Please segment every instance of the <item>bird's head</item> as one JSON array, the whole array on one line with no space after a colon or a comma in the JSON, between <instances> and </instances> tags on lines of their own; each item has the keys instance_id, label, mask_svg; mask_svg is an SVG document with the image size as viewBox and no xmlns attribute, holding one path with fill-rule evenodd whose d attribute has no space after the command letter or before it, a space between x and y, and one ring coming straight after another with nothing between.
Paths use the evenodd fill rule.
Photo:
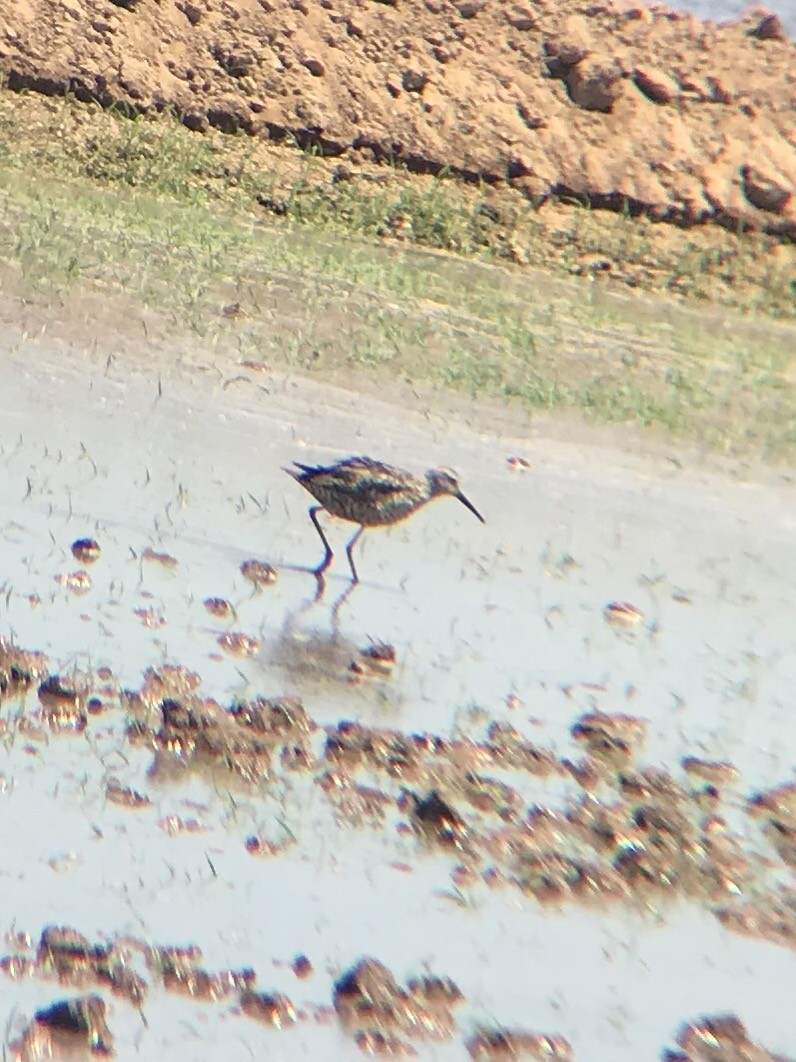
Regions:
<instances>
[{"instance_id":1,"label":"bird's head","mask_svg":"<svg viewBox=\"0 0 796 1062\"><path fill-rule=\"evenodd\" d=\"M458 478L452 470L444 468L430 469L426 474L430 495L434 497L442 495L451 495L459 500L484 524L485 520L469 500L465 497L460 488Z\"/></svg>"}]
</instances>

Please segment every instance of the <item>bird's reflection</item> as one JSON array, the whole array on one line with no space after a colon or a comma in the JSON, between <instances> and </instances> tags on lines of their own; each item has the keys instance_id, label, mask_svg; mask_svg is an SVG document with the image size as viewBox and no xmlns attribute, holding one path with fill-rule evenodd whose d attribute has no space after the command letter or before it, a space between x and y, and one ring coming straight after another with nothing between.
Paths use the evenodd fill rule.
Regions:
<instances>
[{"instance_id":1,"label":"bird's reflection","mask_svg":"<svg viewBox=\"0 0 796 1062\"><path fill-rule=\"evenodd\" d=\"M314 576L316 584L314 594L306 599L287 619L294 622L308 613L326 597L327 583L325 577L311 569L305 568L295 568L291 570L304 571ZM342 592L332 603L329 612L332 622L332 627L335 632L339 631L340 612L355 590L361 583L349 582Z\"/></svg>"},{"instance_id":2,"label":"bird's reflection","mask_svg":"<svg viewBox=\"0 0 796 1062\"><path fill-rule=\"evenodd\" d=\"M308 606L289 615L286 619L276 639L271 643L269 654L271 663L295 676L312 680L320 680L324 683L349 683L351 662L358 656L358 648L354 641L342 635L337 628L322 630L303 627L300 621L302 616L306 616L312 605L311 601Z\"/></svg>"},{"instance_id":3,"label":"bird's reflection","mask_svg":"<svg viewBox=\"0 0 796 1062\"><path fill-rule=\"evenodd\" d=\"M397 707L404 700L399 686L385 680L391 677L394 652L388 663L379 656L384 645L369 633L364 639L369 645L354 640L341 631L341 612L359 583L349 583L329 605L324 596L327 586L322 577L316 577L315 593L286 615L276 638L268 644L266 662L290 674L292 681L319 692L324 688L344 686L348 689L358 688L369 702L374 696L379 704ZM311 615L323 620L323 627L314 626Z\"/></svg>"}]
</instances>

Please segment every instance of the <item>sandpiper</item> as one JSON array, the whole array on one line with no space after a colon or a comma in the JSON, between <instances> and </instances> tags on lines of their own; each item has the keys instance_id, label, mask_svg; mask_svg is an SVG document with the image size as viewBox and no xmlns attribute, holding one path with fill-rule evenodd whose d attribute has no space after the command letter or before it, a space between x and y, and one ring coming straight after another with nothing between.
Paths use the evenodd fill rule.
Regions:
<instances>
[{"instance_id":1,"label":"sandpiper","mask_svg":"<svg viewBox=\"0 0 796 1062\"><path fill-rule=\"evenodd\" d=\"M310 508L309 514L325 548L325 557L313 573L320 578L332 562L333 552L316 516L323 508L333 516L361 525L348 543L346 550L354 582L360 581L351 552L366 527L392 525L405 519L434 498L446 495L456 497L484 524L484 518L462 492L455 474L448 469L431 469L421 477L366 457L361 456L348 458L328 467L310 466L294 462L298 470L286 469L320 504Z\"/></svg>"}]
</instances>

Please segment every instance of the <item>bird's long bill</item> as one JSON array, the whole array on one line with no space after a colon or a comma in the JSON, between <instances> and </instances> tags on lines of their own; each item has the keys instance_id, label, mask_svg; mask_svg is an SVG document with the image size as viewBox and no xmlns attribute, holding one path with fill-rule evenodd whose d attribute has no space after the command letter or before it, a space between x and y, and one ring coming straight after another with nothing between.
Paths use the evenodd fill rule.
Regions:
<instances>
[{"instance_id":1,"label":"bird's long bill","mask_svg":"<svg viewBox=\"0 0 796 1062\"><path fill-rule=\"evenodd\" d=\"M475 507L463 493L459 492L455 495L482 523L485 523L485 519Z\"/></svg>"}]
</instances>

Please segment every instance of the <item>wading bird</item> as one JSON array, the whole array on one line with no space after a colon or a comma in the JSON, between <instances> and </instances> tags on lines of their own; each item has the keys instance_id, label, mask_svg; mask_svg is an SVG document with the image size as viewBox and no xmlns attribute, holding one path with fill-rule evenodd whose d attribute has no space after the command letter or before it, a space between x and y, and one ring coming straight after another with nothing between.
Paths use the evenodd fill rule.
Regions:
<instances>
[{"instance_id":1,"label":"wading bird","mask_svg":"<svg viewBox=\"0 0 796 1062\"><path fill-rule=\"evenodd\" d=\"M360 525L346 548L354 584L360 580L351 553L366 527L386 526L401 522L433 499L445 495L456 497L484 524L483 517L461 491L456 476L447 469L431 469L423 476L418 476L367 457L351 457L328 467L310 466L294 462L298 470L284 469L320 503L310 508L309 514L325 548L325 557L313 573L320 579L331 563L333 552L316 516L323 508L333 516Z\"/></svg>"}]
</instances>

